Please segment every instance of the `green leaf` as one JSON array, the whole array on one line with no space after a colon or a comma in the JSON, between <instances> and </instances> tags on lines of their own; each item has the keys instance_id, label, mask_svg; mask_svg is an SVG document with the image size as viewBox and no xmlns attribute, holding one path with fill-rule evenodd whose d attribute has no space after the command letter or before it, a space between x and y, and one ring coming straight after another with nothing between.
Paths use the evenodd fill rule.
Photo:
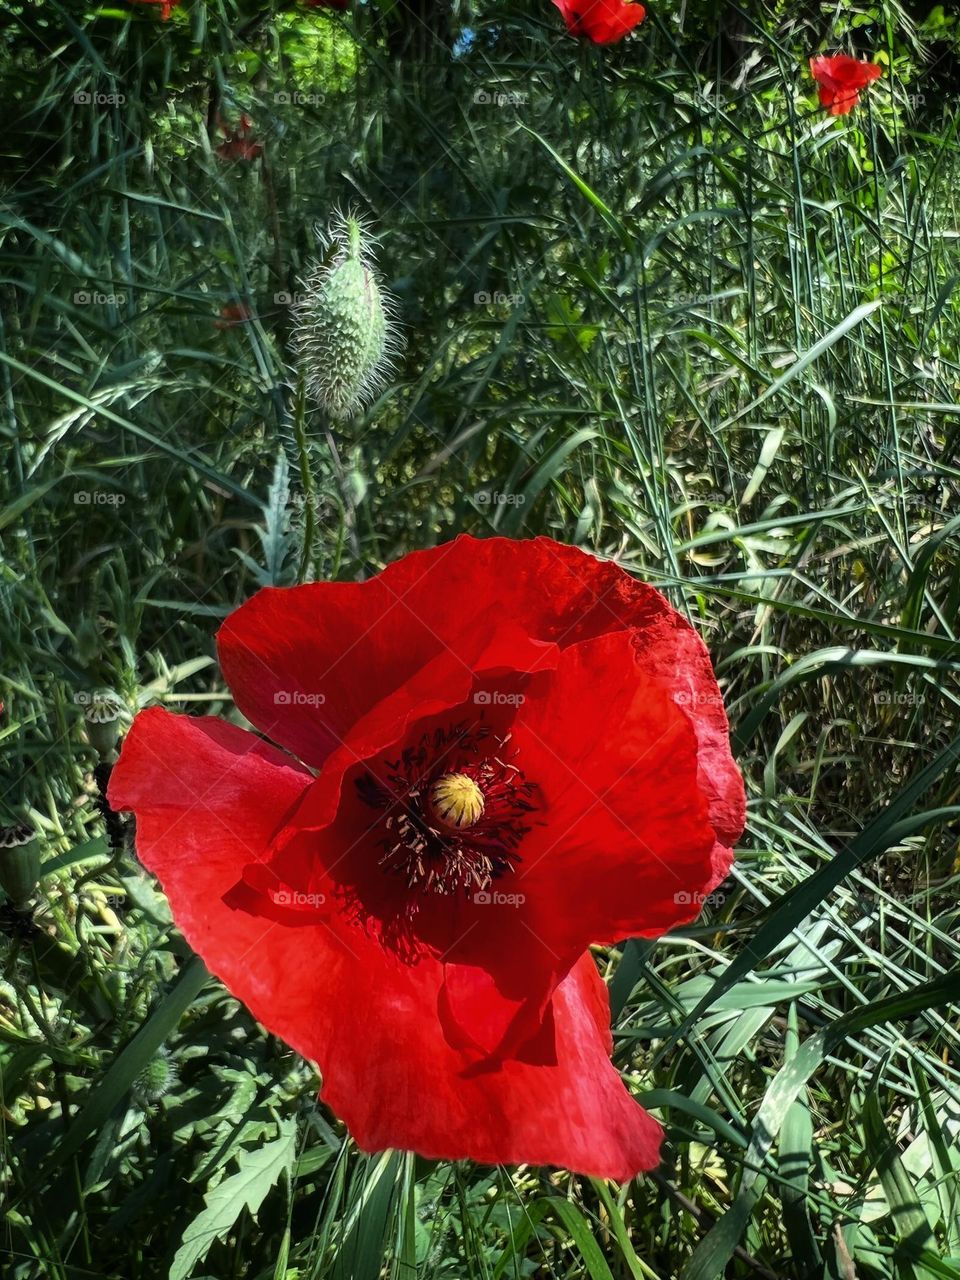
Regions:
<instances>
[{"instance_id":1,"label":"green leaf","mask_svg":"<svg viewBox=\"0 0 960 1280\"><path fill-rule=\"evenodd\" d=\"M124 1098L137 1076L150 1061L177 1026L181 1017L208 979L209 974L202 961L195 956L182 971L175 984L168 992L145 1024L119 1054L96 1087L92 1089L84 1107L72 1121L66 1134L38 1175L37 1183L41 1183L78 1151L89 1135L103 1126L116 1105Z\"/></svg>"},{"instance_id":2,"label":"green leaf","mask_svg":"<svg viewBox=\"0 0 960 1280\"><path fill-rule=\"evenodd\" d=\"M205 1195L205 1207L185 1231L169 1272L169 1280L186 1280L199 1260L203 1259L215 1240L224 1238L234 1225L244 1207L255 1217L271 1187L276 1185L283 1174L289 1175L295 1158L297 1131L295 1119L290 1118L280 1121L279 1135L274 1141L252 1150L243 1150L238 1159L237 1172L225 1178L211 1191Z\"/></svg>"}]
</instances>

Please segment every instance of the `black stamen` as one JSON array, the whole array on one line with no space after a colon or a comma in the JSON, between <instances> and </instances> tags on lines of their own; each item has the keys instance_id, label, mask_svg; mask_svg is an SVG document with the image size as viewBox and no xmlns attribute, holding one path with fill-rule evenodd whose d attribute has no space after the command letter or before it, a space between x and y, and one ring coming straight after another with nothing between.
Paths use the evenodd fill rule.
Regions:
<instances>
[{"instance_id":1,"label":"black stamen","mask_svg":"<svg viewBox=\"0 0 960 1280\"><path fill-rule=\"evenodd\" d=\"M498 738L485 723L471 727L464 722L447 729L440 728L423 736L417 745L404 748L398 761L384 761L381 779L367 772L355 781L359 798L372 809L389 809L382 822L380 866L389 873L404 877L409 890L447 895L459 892L469 895L487 890L492 881L514 870L522 860L517 850L529 828L521 819L535 810L535 786L527 781L505 751L510 737ZM429 803L430 790L439 778L455 771L471 778L483 794L484 808L479 820L462 830L440 827L432 816Z\"/></svg>"}]
</instances>

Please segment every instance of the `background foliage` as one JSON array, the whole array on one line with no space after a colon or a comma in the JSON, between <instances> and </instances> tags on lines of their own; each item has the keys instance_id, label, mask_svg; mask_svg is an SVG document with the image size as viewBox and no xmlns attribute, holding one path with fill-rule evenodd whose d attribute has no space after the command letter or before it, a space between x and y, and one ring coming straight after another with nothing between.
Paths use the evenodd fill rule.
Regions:
<instances>
[{"instance_id":1,"label":"background foliage","mask_svg":"<svg viewBox=\"0 0 960 1280\"><path fill-rule=\"evenodd\" d=\"M186 0L165 24L147 5L14 1L0 15L2 134L0 397L1 825L25 820L39 831L44 873L32 912L5 907L0 1016L5 1251L9 1276L426 1277L948 1277L960 1275L957 834L960 370L956 17L941 5L660 2L633 38L603 51L569 39L552 4L368 2L342 13L298 5ZM669 1132L662 1170L623 1189L555 1173L425 1164L400 1154L362 1157L318 1101L312 1070L259 1028L194 962L130 849L103 821L83 712L95 690L112 689L129 712L149 702L230 715L211 642L217 621L261 584L369 573L400 553L464 531L551 536L609 555L665 590L706 636L722 682L752 804L734 875L694 928L597 955L611 982L618 1065ZM364 416L333 432L297 400L290 362L291 309L319 220L350 204L376 219L383 272L399 299L406 349L392 386ZM886 73L849 118L819 111L805 59L838 48L882 60ZM216 149L245 112L263 149L255 161L223 161Z\"/></svg>"}]
</instances>

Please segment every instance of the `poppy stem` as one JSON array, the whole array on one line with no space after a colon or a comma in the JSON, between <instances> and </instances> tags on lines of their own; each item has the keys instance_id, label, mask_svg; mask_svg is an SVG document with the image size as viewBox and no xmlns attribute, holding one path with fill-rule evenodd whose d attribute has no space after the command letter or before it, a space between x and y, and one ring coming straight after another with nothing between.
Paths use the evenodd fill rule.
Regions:
<instances>
[{"instance_id":1,"label":"poppy stem","mask_svg":"<svg viewBox=\"0 0 960 1280\"><path fill-rule=\"evenodd\" d=\"M298 378L293 427L294 435L298 451L299 467L304 498L304 521L302 546L296 581L300 584L305 583L312 562L316 528L316 491L310 466L309 446L305 427L306 405L306 385L304 372L301 367ZM318 568L314 562L315 575Z\"/></svg>"}]
</instances>

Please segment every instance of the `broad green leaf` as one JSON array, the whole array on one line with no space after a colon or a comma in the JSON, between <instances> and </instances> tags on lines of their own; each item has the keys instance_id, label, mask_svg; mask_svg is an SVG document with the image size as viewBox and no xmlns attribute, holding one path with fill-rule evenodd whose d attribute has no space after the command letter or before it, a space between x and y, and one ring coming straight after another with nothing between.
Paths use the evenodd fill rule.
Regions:
<instances>
[{"instance_id":1,"label":"broad green leaf","mask_svg":"<svg viewBox=\"0 0 960 1280\"><path fill-rule=\"evenodd\" d=\"M297 1131L295 1119L291 1118L280 1121L279 1136L274 1140L251 1150L243 1149L237 1160L237 1171L226 1177L204 1197L206 1206L186 1229L169 1271L169 1280L187 1280L198 1261L204 1258L215 1240L224 1238L234 1225L244 1209L255 1217L268 1193L285 1173L289 1177L295 1159Z\"/></svg>"}]
</instances>

